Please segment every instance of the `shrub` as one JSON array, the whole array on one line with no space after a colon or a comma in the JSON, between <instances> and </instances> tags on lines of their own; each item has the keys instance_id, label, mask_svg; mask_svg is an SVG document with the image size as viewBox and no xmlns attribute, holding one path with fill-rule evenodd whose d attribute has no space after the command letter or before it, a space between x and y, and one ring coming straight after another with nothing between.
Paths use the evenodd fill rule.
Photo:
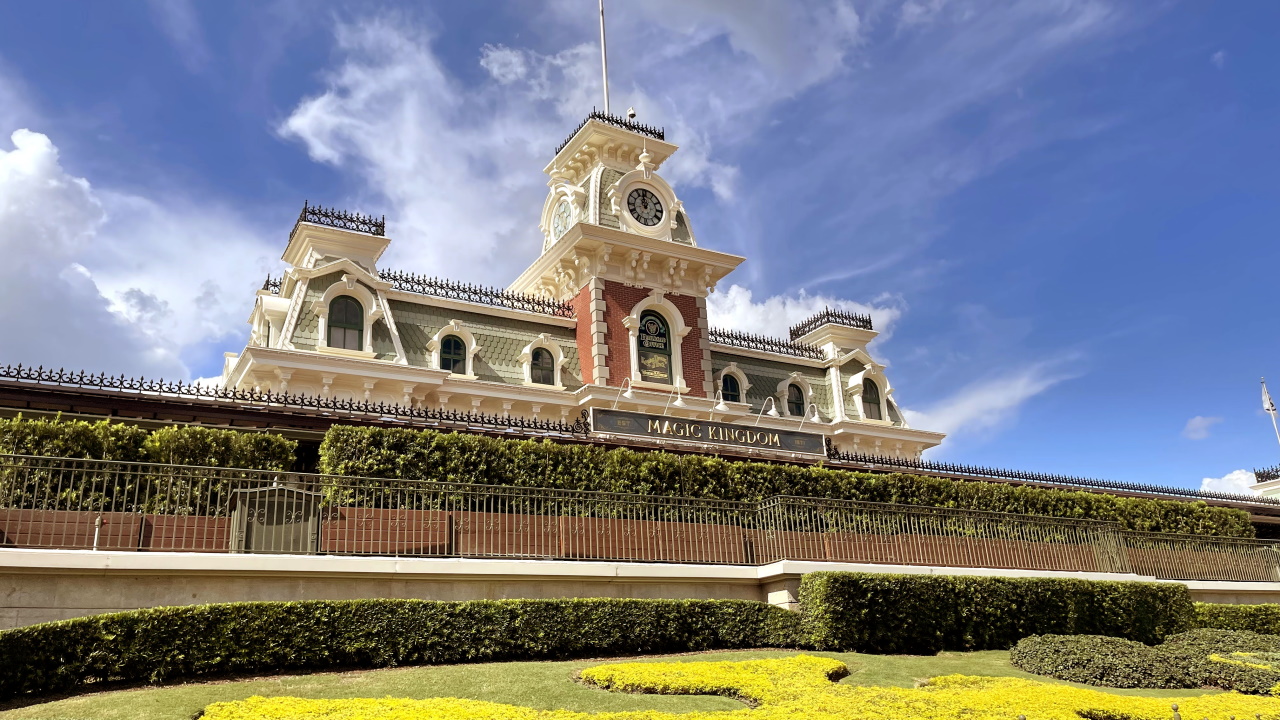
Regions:
<instances>
[{"instance_id":1,"label":"shrub","mask_svg":"<svg viewBox=\"0 0 1280 720\"><path fill-rule=\"evenodd\" d=\"M1180 688L1217 687L1249 694L1272 694L1280 682L1280 665L1272 656L1280 650L1280 636L1211 629L1199 629L1169 636L1162 644L1153 647L1113 637L1045 635L1025 638L1015 646L1009 658L1013 665L1029 672L1076 682L1123 688Z\"/></svg>"},{"instance_id":2,"label":"shrub","mask_svg":"<svg viewBox=\"0 0 1280 720\"><path fill-rule=\"evenodd\" d=\"M1007 649L1026 636L1041 634L1103 634L1152 643L1191 626L1192 605L1187 587L1177 584L1052 579L819 572L807 574L801 580L799 598L806 642L819 649L879 653L935 653L942 650Z\"/></svg>"},{"instance_id":3,"label":"shrub","mask_svg":"<svg viewBox=\"0 0 1280 720\"><path fill-rule=\"evenodd\" d=\"M804 496L957 508L1119 522L1129 530L1241 537L1253 537L1254 530L1245 511L1190 502L1118 497L1106 494L974 481L958 481L905 474L860 473L822 467L725 460L707 455L678 455L529 440L512 440L465 434L390 428L335 426L329 430L321 447L321 471L328 474L393 479L438 481L754 501L777 495Z\"/></svg>"},{"instance_id":4,"label":"shrub","mask_svg":"<svg viewBox=\"0 0 1280 720\"><path fill-rule=\"evenodd\" d=\"M1195 624L1200 627L1230 630L1251 631L1257 633L1280 635L1280 604L1273 603L1250 605L1195 603Z\"/></svg>"},{"instance_id":5,"label":"shrub","mask_svg":"<svg viewBox=\"0 0 1280 720\"><path fill-rule=\"evenodd\" d=\"M239 701L214 703L204 709L203 720L336 720L340 718L416 720L720 720L886 720L937 720L941 718L1034 718L1112 720L1167 720L1171 714L1169 699L1122 696L1096 690L1007 677L970 677L955 675L934 678L919 688L863 687L831 682L831 678L847 672L846 666L834 659L799 656L740 662L675 662L607 664L582 670L583 680L615 691L675 694L719 694L739 698L758 706L753 711L733 710L676 714L659 711L584 713L561 710L536 710L484 701L450 698L313 699L290 697L254 697ZM1177 699L1179 708L1189 718L1261 717L1276 718L1280 699L1225 694Z\"/></svg>"},{"instance_id":6,"label":"shrub","mask_svg":"<svg viewBox=\"0 0 1280 720\"><path fill-rule=\"evenodd\" d=\"M268 470L289 470L293 464L296 442L278 435L180 425L169 426L150 432L140 427L104 420L93 423L80 420L67 421L58 416L53 419L29 419L20 416L10 419L0 418L0 453L23 455L132 462L143 462Z\"/></svg>"},{"instance_id":7,"label":"shrub","mask_svg":"<svg viewBox=\"0 0 1280 720\"><path fill-rule=\"evenodd\" d=\"M148 609L60 621L0 632L0 699L72 689L87 684L109 681L155 682L213 674L467 662L669 652L793 645L798 621L794 613L764 603L747 601L598 599L594 600L516 600L453 602L382 600L233 603Z\"/></svg>"}]
</instances>

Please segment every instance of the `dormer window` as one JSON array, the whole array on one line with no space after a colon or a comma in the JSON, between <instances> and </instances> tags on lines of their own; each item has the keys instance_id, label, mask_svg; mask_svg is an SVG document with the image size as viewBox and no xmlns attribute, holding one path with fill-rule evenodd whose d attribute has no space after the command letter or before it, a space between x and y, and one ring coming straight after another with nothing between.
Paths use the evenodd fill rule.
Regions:
<instances>
[{"instance_id":1,"label":"dormer window","mask_svg":"<svg viewBox=\"0 0 1280 720\"><path fill-rule=\"evenodd\" d=\"M803 417L805 413L805 399L803 390L796 384L790 384L787 389L787 410L789 415L793 417Z\"/></svg>"},{"instance_id":2,"label":"dormer window","mask_svg":"<svg viewBox=\"0 0 1280 720\"><path fill-rule=\"evenodd\" d=\"M737 377L729 374L724 374L722 378L722 400L726 402L741 402L741 388Z\"/></svg>"},{"instance_id":3,"label":"dormer window","mask_svg":"<svg viewBox=\"0 0 1280 720\"><path fill-rule=\"evenodd\" d=\"M862 404L864 411L865 419L874 420L882 420L881 397L878 385L872 379L866 379L863 381Z\"/></svg>"},{"instance_id":4,"label":"dormer window","mask_svg":"<svg viewBox=\"0 0 1280 720\"><path fill-rule=\"evenodd\" d=\"M329 347L356 351L363 350L364 314L362 306L356 299L345 295L334 298L330 304L327 323L327 343Z\"/></svg>"},{"instance_id":5,"label":"dormer window","mask_svg":"<svg viewBox=\"0 0 1280 720\"><path fill-rule=\"evenodd\" d=\"M464 342L457 335L448 335L441 340L440 351L440 369L457 374L466 374L467 353Z\"/></svg>"},{"instance_id":6,"label":"dormer window","mask_svg":"<svg viewBox=\"0 0 1280 720\"><path fill-rule=\"evenodd\" d=\"M544 385L555 385L555 371L554 360L550 351L544 348L535 348L532 353L530 363L530 374L531 382Z\"/></svg>"}]
</instances>

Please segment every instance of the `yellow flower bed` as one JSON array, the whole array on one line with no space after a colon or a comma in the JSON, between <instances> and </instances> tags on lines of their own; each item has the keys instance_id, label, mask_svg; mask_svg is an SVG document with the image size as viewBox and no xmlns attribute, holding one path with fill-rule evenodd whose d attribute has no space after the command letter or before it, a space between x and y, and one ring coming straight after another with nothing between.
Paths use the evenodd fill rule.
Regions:
<instances>
[{"instance_id":1,"label":"yellow flower bed","mask_svg":"<svg viewBox=\"0 0 1280 720\"><path fill-rule=\"evenodd\" d=\"M629 663L597 666L582 671L582 680L609 690L674 694L718 694L737 697L756 707L738 710L681 714L652 711L585 713L560 710L544 711L480 701L449 698L324 700L254 697L243 701L213 704L206 708L203 720L1011 720L1022 714L1030 720L1168 720L1172 715L1169 700L1114 695L1093 690L1012 678L995 678L954 675L935 678L922 688L862 687L835 683L830 679L848 673L844 665L836 660L801 655L788 658L739 662ZM1225 694L1178 699L1184 718L1260 717L1266 720L1280 720L1280 698Z\"/></svg>"}]
</instances>

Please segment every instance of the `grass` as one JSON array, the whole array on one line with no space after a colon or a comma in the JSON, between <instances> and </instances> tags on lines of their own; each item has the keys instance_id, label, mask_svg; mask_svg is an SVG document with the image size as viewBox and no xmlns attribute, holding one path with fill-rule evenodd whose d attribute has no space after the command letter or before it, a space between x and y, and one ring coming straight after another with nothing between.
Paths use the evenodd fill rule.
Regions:
<instances>
[{"instance_id":1,"label":"grass","mask_svg":"<svg viewBox=\"0 0 1280 720\"><path fill-rule=\"evenodd\" d=\"M614 694L571 682L574 672L604 661L581 660L560 662L520 662L418 667L287 676L151 687L82 695L0 712L0 720L187 720L211 702L243 699L255 695L274 696L285 695L314 698L403 697L455 697L482 700L540 709L566 709L587 712L654 710L677 713L742 708L741 703L723 697ZM816 652L809 654L838 658L854 672L842 682L858 685L912 687L928 677L951 674L1016 677L1072 685L1030 674L1009 666L1007 650L964 653L942 653L936 656L889 656ZM682 656L678 660L741 660L780 657L796 654L790 651L761 650L700 653ZM1111 690L1096 688L1119 694L1172 698L1208 694L1200 690ZM631 661L670 661L671 657L627 658Z\"/></svg>"}]
</instances>

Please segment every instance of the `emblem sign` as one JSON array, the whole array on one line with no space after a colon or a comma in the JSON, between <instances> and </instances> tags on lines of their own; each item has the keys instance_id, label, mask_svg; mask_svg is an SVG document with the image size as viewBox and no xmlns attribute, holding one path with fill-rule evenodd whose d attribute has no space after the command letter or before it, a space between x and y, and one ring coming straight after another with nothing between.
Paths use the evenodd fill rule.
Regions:
<instances>
[{"instance_id":1,"label":"emblem sign","mask_svg":"<svg viewBox=\"0 0 1280 720\"><path fill-rule=\"evenodd\" d=\"M654 315L647 315L642 318L637 339L640 376L642 380L670 384L672 380L670 363L671 353L667 325Z\"/></svg>"},{"instance_id":2,"label":"emblem sign","mask_svg":"<svg viewBox=\"0 0 1280 720\"><path fill-rule=\"evenodd\" d=\"M696 443L704 443L819 455L825 455L824 436L820 434L770 429L735 424L678 418L616 410L593 408L591 414L592 432L672 439Z\"/></svg>"}]
</instances>

